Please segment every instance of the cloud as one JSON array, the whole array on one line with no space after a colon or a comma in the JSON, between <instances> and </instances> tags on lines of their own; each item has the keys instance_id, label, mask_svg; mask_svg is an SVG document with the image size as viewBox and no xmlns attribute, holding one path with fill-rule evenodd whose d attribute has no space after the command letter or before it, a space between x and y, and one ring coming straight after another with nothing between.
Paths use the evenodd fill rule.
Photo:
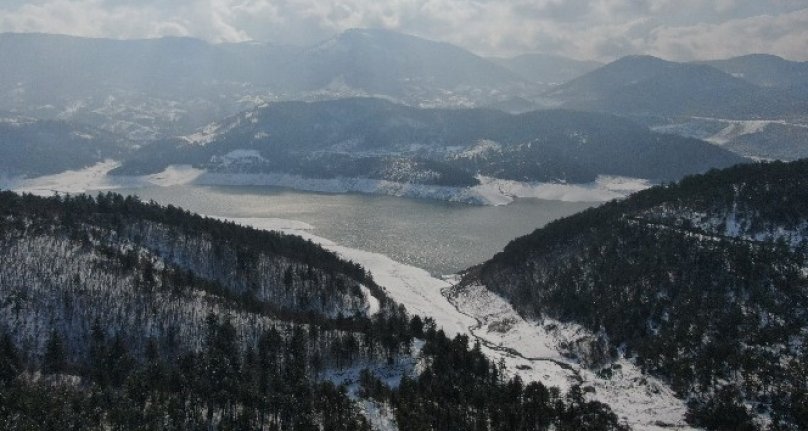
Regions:
<instances>
[{"instance_id":1,"label":"cloud","mask_svg":"<svg viewBox=\"0 0 808 431\"><path fill-rule=\"evenodd\" d=\"M273 43L306 45L315 43L349 28L362 27L386 28L453 43L485 55L506 55L532 51L606 60L628 54L647 53L678 60L724 57L755 52L769 52L795 59L808 60L808 21L808 6L804 0L386 0L153 0L4 0L4 6L0 6L0 31L60 33L96 37L135 38L175 35L193 36L216 42L259 40Z\"/></svg>"}]
</instances>

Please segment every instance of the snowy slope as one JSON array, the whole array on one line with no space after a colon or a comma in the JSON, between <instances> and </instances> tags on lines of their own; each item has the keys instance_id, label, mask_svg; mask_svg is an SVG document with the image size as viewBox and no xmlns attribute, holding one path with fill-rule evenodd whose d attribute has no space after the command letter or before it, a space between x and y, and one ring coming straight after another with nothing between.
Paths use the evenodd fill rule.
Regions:
<instances>
[{"instance_id":1,"label":"snowy slope","mask_svg":"<svg viewBox=\"0 0 808 431\"><path fill-rule=\"evenodd\" d=\"M611 370L611 378L600 377L564 354L573 346L595 336L578 326L547 320L540 322L527 321L520 316L507 301L481 286L454 286L451 278L437 279L424 270L399 263L383 255L345 247L308 232L310 226L287 220L251 218L230 218L233 222L258 228L299 235L318 243L345 259L358 263L370 271L375 281L382 286L393 300L404 305L410 313L431 317L448 335L465 334L480 341L484 352L496 362L502 360L512 375L518 375L525 381L537 381L566 390L573 384L580 384L590 398L606 403L624 420L635 429L650 430L691 429L684 421L686 406L665 384L642 373L632 362L622 359L602 367Z\"/></svg>"}]
</instances>

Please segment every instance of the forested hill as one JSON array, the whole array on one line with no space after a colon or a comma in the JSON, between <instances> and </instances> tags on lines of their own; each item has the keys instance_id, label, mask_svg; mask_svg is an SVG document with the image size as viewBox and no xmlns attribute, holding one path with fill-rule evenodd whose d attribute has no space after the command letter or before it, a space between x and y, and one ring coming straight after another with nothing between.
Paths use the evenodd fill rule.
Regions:
<instances>
[{"instance_id":1,"label":"forested hill","mask_svg":"<svg viewBox=\"0 0 808 431\"><path fill-rule=\"evenodd\" d=\"M479 282L510 299L522 313L577 322L602 335L608 346L600 359L622 354L635 358L647 371L663 377L690 403L692 423L711 429L808 429L808 347L808 160L736 166L686 178L679 183L659 186L558 221L510 243L501 254L465 275L464 283Z\"/></svg>"},{"instance_id":2,"label":"forested hill","mask_svg":"<svg viewBox=\"0 0 808 431\"><path fill-rule=\"evenodd\" d=\"M726 150L699 140L656 133L632 121L607 114L555 110L537 111L516 115L485 109L419 109L371 98L353 98L318 102L281 102L231 117L194 135L142 147L125 160L114 174L137 175L160 172L171 164L191 164L216 172L261 173L282 172L313 178L359 177L401 182L458 186L476 185L476 175L521 181L563 181L581 183L594 181L598 175L616 175L668 181L716 167L727 167L747 160Z\"/></svg>"},{"instance_id":3,"label":"forested hill","mask_svg":"<svg viewBox=\"0 0 808 431\"><path fill-rule=\"evenodd\" d=\"M246 228L119 195L37 197L0 191L0 430L208 429L279 430L370 430L372 422L397 423L400 430L545 430L622 430L616 416L600 403L585 401L579 388L563 395L557 389L510 379L463 336L450 340L429 320L408 316L403 307L395 305L361 268L301 238Z\"/></svg>"}]
</instances>

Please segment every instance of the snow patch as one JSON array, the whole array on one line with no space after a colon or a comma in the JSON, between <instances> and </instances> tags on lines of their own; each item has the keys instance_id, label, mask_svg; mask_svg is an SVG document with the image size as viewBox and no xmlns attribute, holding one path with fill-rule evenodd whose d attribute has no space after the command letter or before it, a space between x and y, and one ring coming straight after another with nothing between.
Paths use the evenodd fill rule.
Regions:
<instances>
[{"instance_id":1,"label":"snow patch","mask_svg":"<svg viewBox=\"0 0 808 431\"><path fill-rule=\"evenodd\" d=\"M548 183L531 183L485 177L479 177L481 184L471 189L482 197L492 205L506 205L516 198L532 198L570 202L603 202L624 197L634 192L646 189L653 185L647 180L635 178L611 176L598 176L595 182L582 184Z\"/></svg>"}]
</instances>

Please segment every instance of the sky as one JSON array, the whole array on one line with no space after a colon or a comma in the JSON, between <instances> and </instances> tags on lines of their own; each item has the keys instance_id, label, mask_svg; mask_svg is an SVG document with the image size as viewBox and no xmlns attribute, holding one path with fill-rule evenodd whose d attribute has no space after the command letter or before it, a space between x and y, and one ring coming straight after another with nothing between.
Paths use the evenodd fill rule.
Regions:
<instances>
[{"instance_id":1,"label":"sky","mask_svg":"<svg viewBox=\"0 0 808 431\"><path fill-rule=\"evenodd\" d=\"M679 61L722 58L752 53L771 53L795 60L808 60L808 0L1 0L0 5L0 32L39 32L125 39L170 36L191 36L214 42L260 41L276 44L311 45L351 28L383 28L459 45L481 55L507 56L531 52L558 54L580 59L607 61L629 54L648 54Z\"/></svg>"}]
</instances>

